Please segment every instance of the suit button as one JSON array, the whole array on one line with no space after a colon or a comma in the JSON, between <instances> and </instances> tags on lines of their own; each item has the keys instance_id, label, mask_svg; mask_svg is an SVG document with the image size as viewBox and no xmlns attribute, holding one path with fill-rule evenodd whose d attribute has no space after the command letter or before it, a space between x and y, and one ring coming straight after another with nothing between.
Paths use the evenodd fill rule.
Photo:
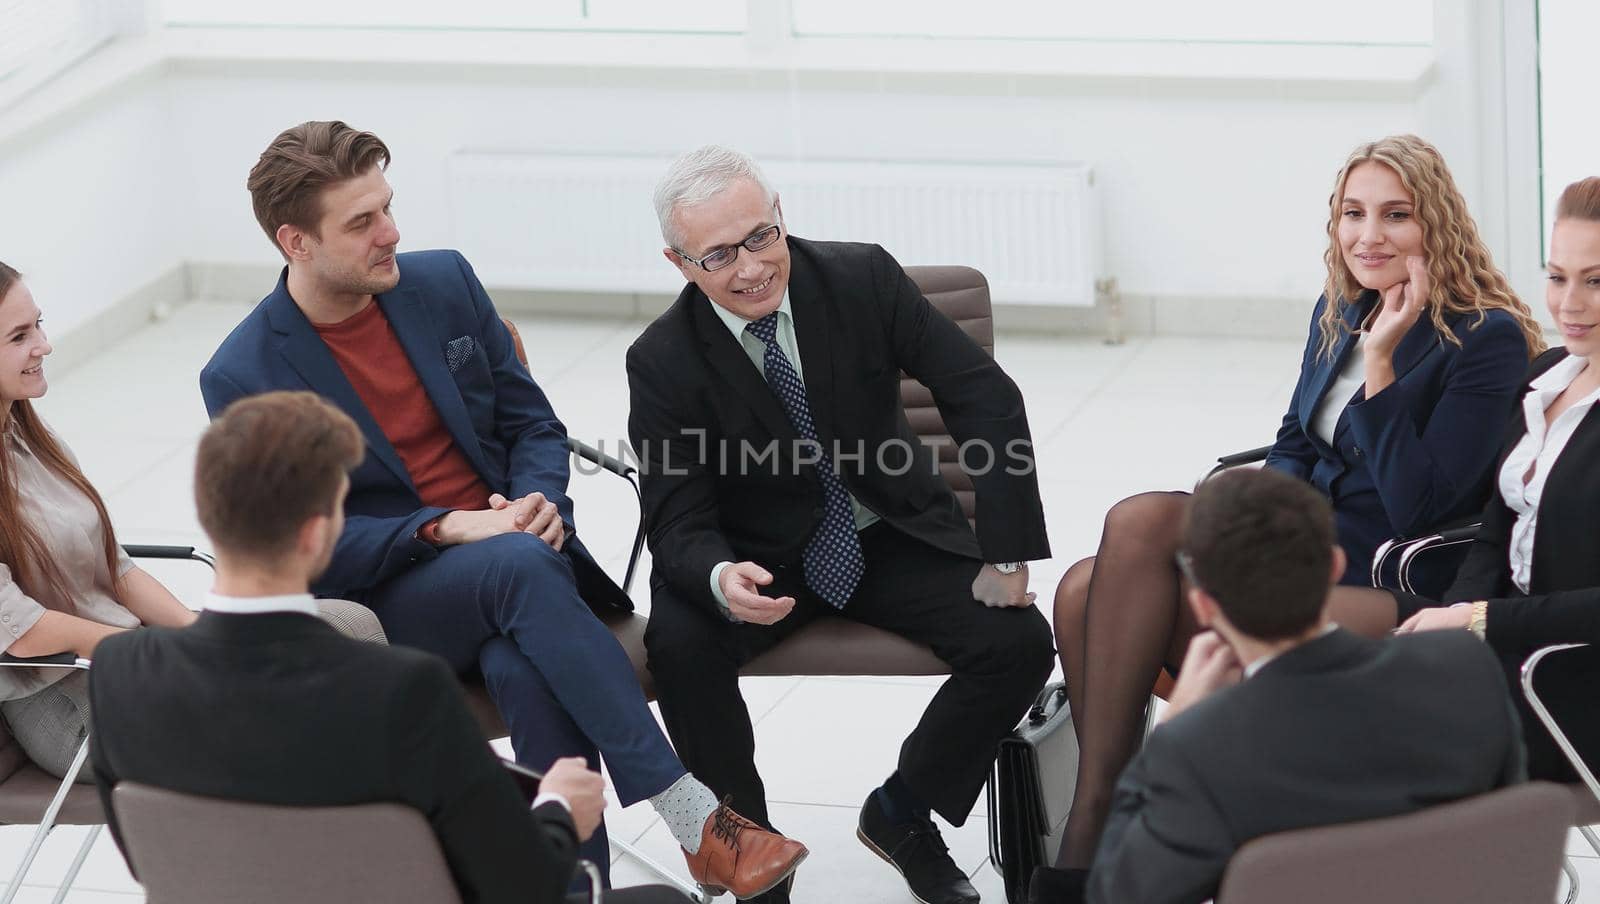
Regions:
<instances>
[{"instance_id":1,"label":"suit button","mask_svg":"<svg viewBox=\"0 0 1600 904\"><path fill-rule=\"evenodd\" d=\"M1359 458L1363 457L1363 450L1358 446L1352 446L1352 453L1354 457Z\"/></svg>"},{"instance_id":2,"label":"suit button","mask_svg":"<svg viewBox=\"0 0 1600 904\"><path fill-rule=\"evenodd\" d=\"M0 616L0 621L6 622L10 622L10 617L7 613L7 615Z\"/></svg>"}]
</instances>

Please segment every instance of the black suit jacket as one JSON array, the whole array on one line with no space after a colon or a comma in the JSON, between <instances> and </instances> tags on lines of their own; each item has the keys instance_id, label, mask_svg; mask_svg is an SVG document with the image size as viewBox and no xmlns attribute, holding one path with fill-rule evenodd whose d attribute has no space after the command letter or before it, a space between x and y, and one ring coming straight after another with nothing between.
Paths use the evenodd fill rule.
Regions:
<instances>
[{"instance_id":1,"label":"black suit jacket","mask_svg":"<svg viewBox=\"0 0 1600 904\"><path fill-rule=\"evenodd\" d=\"M1396 815L1490 790L1523 778L1523 752L1497 660L1468 632L1432 632L1379 641L1336 630L1279 656L1238 686L1221 691L1154 730L1117 785L1107 826L1090 876L1089 901L1122 904L1199 902L1214 895L1229 858L1246 841L1274 832Z\"/></svg>"},{"instance_id":2,"label":"black suit jacket","mask_svg":"<svg viewBox=\"0 0 1600 904\"><path fill-rule=\"evenodd\" d=\"M1528 593L1524 596L1512 582L1509 556L1510 540L1516 517L1499 492L1493 493L1483 512L1482 527L1444 601L1488 600L1486 640L1503 658L1513 676L1523 660L1538 647L1560 643L1600 643L1600 406L1587 412L1550 470L1539 504ZM1600 720L1593 716L1593 692L1600 683L1600 648L1553 655L1540 669L1539 692L1587 761L1600 765ZM1569 771L1540 725L1529 723L1530 770L1535 776L1570 779ZM1500 465L1526 433L1526 421L1520 406L1506 429ZM1528 384L1565 358L1568 352L1558 347L1540 356L1529 369Z\"/></svg>"},{"instance_id":3,"label":"black suit jacket","mask_svg":"<svg viewBox=\"0 0 1600 904\"><path fill-rule=\"evenodd\" d=\"M857 500L895 528L949 553L996 562L1047 559L1049 551L1023 400L1017 386L987 354L927 300L892 257L877 245L808 241L791 237L790 302L811 413L821 444L835 454L844 484ZM629 434L642 466L654 583L667 582L680 595L715 609L708 576L719 561L753 560L773 570L799 569L805 544L822 516L823 494L816 467L795 447L798 437L777 397L698 288L690 283L670 308L645 330L626 355L631 397ZM976 538L934 460L907 423L898 388L901 371L927 385L955 441L975 443L968 458L976 490ZM994 453L994 465L988 469L982 444Z\"/></svg>"},{"instance_id":4,"label":"black suit jacket","mask_svg":"<svg viewBox=\"0 0 1600 904\"><path fill-rule=\"evenodd\" d=\"M577 842L571 818L559 804L547 803L530 813L525 799L492 754L468 711L455 677L442 660L420 651L354 642L308 614L284 613L239 615L205 612L193 626L180 630L148 628L115 636L98 645L90 683L94 770L113 836L127 856L110 791L123 779L196 795L297 807L396 801L416 808L429 819L465 902L560 902L574 870Z\"/></svg>"}]
</instances>

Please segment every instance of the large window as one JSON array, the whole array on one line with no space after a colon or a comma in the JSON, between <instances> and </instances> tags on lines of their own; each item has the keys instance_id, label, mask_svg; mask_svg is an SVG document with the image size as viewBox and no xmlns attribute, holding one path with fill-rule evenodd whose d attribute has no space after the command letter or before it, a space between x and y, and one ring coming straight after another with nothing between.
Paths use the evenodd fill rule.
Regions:
<instances>
[{"instance_id":1,"label":"large window","mask_svg":"<svg viewBox=\"0 0 1600 904\"><path fill-rule=\"evenodd\" d=\"M1337 4L1257 0L1126 0L1120 3L1065 2L1058 0L885 0L791 0L796 35L1108 40L1131 41L1391 45L1429 45L1433 37L1432 0L1344 0Z\"/></svg>"},{"instance_id":2,"label":"large window","mask_svg":"<svg viewBox=\"0 0 1600 904\"><path fill-rule=\"evenodd\" d=\"M0 108L68 66L111 37L112 28L102 0L0 0Z\"/></svg>"},{"instance_id":3,"label":"large window","mask_svg":"<svg viewBox=\"0 0 1600 904\"><path fill-rule=\"evenodd\" d=\"M695 0L691 3L662 2L658 0L406 0L276 0L270 4L254 0L162 0L163 16L167 24L181 26L288 26L359 28L732 32L745 30L747 0Z\"/></svg>"}]
</instances>

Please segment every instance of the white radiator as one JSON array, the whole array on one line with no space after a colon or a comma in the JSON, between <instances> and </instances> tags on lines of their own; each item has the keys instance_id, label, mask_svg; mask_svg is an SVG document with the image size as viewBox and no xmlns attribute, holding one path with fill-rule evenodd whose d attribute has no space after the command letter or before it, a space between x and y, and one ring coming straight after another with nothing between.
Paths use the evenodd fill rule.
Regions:
<instances>
[{"instance_id":1,"label":"white radiator","mask_svg":"<svg viewBox=\"0 0 1600 904\"><path fill-rule=\"evenodd\" d=\"M786 224L798 236L814 239L878 242L903 265L960 264L975 267L987 275L995 302L1084 306L1094 304L1094 280L1102 275L1099 205L1091 169L1084 165L1055 165L772 160L762 165L782 200ZM449 174L455 244L469 257L486 285L542 290L676 293L683 281L661 254L662 243L650 199L668 159L468 152L451 156Z\"/></svg>"}]
</instances>

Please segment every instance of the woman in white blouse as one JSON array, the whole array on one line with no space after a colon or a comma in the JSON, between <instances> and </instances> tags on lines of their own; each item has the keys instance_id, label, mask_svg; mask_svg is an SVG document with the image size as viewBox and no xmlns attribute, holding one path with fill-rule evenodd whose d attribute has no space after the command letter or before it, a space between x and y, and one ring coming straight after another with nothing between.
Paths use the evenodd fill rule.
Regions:
<instances>
[{"instance_id":1,"label":"woman in white blouse","mask_svg":"<svg viewBox=\"0 0 1600 904\"><path fill-rule=\"evenodd\" d=\"M1537 648L1556 643L1600 643L1600 414L1595 407L1600 398L1600 178L1589 178L1568 186L1559 199L1548 259L1547 304L1565 345L1540 356L1530 369L1526 392L1505 436L1496 492L1483 512L1483 526L1452 586L1440 597L1447 605L1395 593L1403 623L1399 630L1471 629L1481 636L1502 656L1513 690L1522 661ZM1590 767L1600 769L1600 716L1591 702L1600 686L1600 649L1593 648L1554 655L1540 668L1540 694ZM1533 714L1523 709L1531 777L1571 781L1577 778Z\"/></svg>"},{"instance_id":2,"label":"woman in white blouse","mask_svg":"<svg viewBox=\"0 0 1600 904\"><path fill-rule=\"evenodd\" d=\"M1495 266L1439 152L1420 138L1400 134L1358 146L1338 172L1328 203L1325 287L1312 316L1298 382L1265 465L1305 480L1330 497L1347 561L1345 583L1364 582L1373 551L1385 538L1415 534L1478 512L1488 495L1498 438L1483 425L1501 423L1513 404L1530 357L1544 348L1538 324ZM1115 780L1139 745L1144 706L1163 665L1176 668L1198 627L1183 600L1175 560L1190 495L1154 492L1123 499L1107 515L1097 555L1072 565L1056 590L1054 625L1080 748L1076 790L1057 864L1068 869L1086 869L1098 843ZM1345 628L1379 635L1396 625L1394 604L1380 602L1333 613Z\"/></svg>"}]
</instances>

